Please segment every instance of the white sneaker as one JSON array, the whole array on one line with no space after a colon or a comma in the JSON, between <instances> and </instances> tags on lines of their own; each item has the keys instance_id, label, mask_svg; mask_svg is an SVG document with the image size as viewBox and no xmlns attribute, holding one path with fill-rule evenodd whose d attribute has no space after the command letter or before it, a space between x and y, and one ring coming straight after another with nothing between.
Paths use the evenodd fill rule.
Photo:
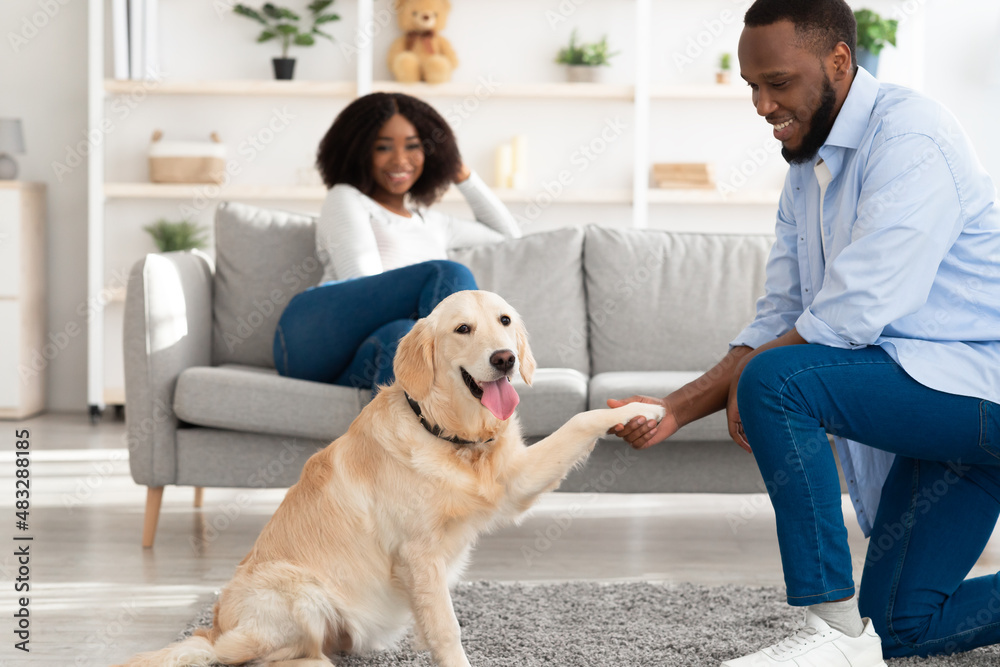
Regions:
<instances>
[{"instance_id":1,"label":"white sneaker","mask_svg":"<svg viewBox=\"0 0 1000 667\"><path fill-rule=\"evenodd\" d=\"M722 663L722 667L886 667L882 655L880 638L874 630L869 618L863 618L864 630L860 637L852 638L834 629L812 612L807 610L805 626L792 636L776 644L749 655Z\"/></svg>"}]
</instances>

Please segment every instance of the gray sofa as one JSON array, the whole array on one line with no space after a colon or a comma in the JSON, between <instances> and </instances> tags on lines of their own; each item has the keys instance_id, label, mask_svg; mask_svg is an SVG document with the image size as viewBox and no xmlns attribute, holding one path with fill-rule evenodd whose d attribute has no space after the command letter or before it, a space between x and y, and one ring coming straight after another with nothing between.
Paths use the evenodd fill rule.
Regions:
<instances>
[{"instance_id":1,"label":"gray sofa","mask_svg":"<svg viewBox=\"0 0 1000 667\"><path fill-rule=\"evenodd\" d=\"M149 488L143 544L152 545L164 485L223 487L285 487L294 483L306 458L344 432L369 399L369 391L283 378L273 368L271 344L278 317L291 296L317 283L322 272L315 250L312 217L228 202L216 211L216 261L199 252L150 254L132 268L127 291L124 332L126 411L131 473L136 482ZM516 386L522 400L518 410L525 435L535 439L547 435L578 411L605 406L606 399L638 393L662 396L698 376L727 351L727 342L753 317L755 300L763 291L764 269L771 236L687 234L586 226L533 234L497 245L453 250L450 257L470 267L481 288L499 293L524 316L538 367L532 387ZM729 441L722 413L685 427L667 444L637 454L614 437L602 442L586 466L574 472L561 489L587 491L755 491L761 488L753 460Z\"/></svg>"}]
</instances>

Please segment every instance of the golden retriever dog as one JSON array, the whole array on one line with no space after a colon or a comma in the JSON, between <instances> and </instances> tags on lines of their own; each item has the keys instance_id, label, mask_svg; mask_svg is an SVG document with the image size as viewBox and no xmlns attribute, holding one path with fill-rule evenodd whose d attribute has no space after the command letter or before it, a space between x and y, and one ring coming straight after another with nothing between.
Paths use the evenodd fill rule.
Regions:
<instances>
[{"instance_id":1,"label":"golden retriever dog","mask_svg":"<svg viewBox=\"0 0 1000 667\"><path fill-rule=\"evenodd\" d=\"M572 467L585 459L599 437L612 427L638 416L661 419L663 408L639 403L577 414L555 432L530 447L524 445L514 409L519 399L509 380L517 371L529 386L536 366L523 325L516 311L495 293L467 290L447 297L401 340L394 362L395 383L382 388L341 437L312 456L216 603L212 628L157 652L136 655L129 666L237 664L252 661L274 666L327 667L338 652L369 652L391 647L413 627L417 650L430 650L436 664L446 667L469 667L448 588L458 580L478 535L522 515L542 493L555 489Z\"/></svg>"}]
</instances>

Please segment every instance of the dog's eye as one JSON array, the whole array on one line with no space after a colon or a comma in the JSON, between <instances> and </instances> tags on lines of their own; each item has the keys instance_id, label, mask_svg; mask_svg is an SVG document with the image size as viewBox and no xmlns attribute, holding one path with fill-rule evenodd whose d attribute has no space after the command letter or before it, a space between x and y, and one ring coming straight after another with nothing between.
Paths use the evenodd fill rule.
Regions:
<instances>
[{"instance_id":1,"label":"dog's eye","mask_svg":"<svg viewBox=\"0 0 1000 667\"><path fill-rule=\"evenodd\" d=\"M510 317L506 315L502 315L500 318L500 323L504 326L509 326L511 322L511 321Z\"/></svg>"},{"instance_id":2,"label":"dog's eye","mask_svg":"<svg viewBox=\"0 0 1000 667\"><path fill-rule=\"evenodd\" d=\"M471 333L471 329L467 324L463 324L456 328L455 333L462 334L467 334Z\"/></svg>"}]
</instances>

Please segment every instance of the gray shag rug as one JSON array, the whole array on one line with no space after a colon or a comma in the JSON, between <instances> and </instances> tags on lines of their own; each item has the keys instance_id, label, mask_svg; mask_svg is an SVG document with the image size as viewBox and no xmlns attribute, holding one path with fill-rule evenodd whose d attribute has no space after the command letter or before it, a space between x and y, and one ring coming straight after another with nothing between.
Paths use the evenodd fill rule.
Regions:
<instances>
[{"instance_id":1,"label":"gray shag rug","mask_svg":"<svg viewBox=\"0 0 1000 667\"><path fill-rule=\"evenodd\" d=\"M459 583L452 596L462 630L462 642L471 663L477 667L717 667L722 661L750 653L793 634L802 623L804 612L785 604L783 591L776 587L721 586L710 587L687 584L606 583L509 584L490 582ZM896 659L888 662L889 667L995 667L1000 664L1000 647L994 646L946 657ZM428 653L414 653L404 641L396 650L365 656L344 656L338 664L349 667L433 666ZM196 627L211 626L212 607L210 603L179 637L188 636Z\"/></svg>"}]
</instances>

